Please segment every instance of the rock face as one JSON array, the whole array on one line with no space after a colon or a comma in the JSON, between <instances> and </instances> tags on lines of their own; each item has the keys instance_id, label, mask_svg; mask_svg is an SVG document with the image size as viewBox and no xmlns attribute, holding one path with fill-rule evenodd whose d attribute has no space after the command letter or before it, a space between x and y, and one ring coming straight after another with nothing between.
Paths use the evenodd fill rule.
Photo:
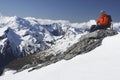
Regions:
<instances>
[{"instance_id":1,"label":"rock face","mask_svg":"<svg viewBox=\"0 0 120 80\"><path fill-rule=\"evenodd\" d=\"M117 34L117 32L113 30L99 30L94 32L81 36L81 37L79 41L80 42L78 42L69 48L64 54L66 56L63 58L67 60L70 59L79 54L87 53L88 52L92 50L101 45L103 39L108 36L112 36Z\"/></svg>"},{"instance_id":2,"label":"rock face","mask_svg":"<svg viewBox=\"0 0 120 80\"><path fill-rule=\"evenodd\" d=\"M90 33L87 34L80 37L79 41L73 45L63 53L62 54L54 55L54 53L52 53L45 51L38 54L29 56L22 58L20 58L11 62L10 64L6 66L6 68L15 69L13 70L21 71L28 68L32 67L34 68L29 71L31 71L35 69L39 69L40 68L48 65L59 61L63 59L68 60L80 54L86 53L92 50L101 45L103 39L108 36L112 36L117 34L117 31L111 30L97 30L97 31ZM39 66L37 65L40 64Z\"/></svg>"}]
</instances>

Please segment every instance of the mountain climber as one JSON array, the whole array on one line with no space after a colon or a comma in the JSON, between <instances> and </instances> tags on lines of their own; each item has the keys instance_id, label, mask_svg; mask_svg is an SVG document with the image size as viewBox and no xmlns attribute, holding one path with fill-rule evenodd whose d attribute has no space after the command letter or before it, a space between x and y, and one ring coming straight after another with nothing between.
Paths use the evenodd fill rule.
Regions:
<instances>
[{"instance_id":1,"label":"mountain climber","mask_svg":"<svg viewBox=\"0 0 120 80\"><path fill-rule=\"evenodd\" d=\"M90 32L92 32L99 29L105 29L110 28L112 20L110 15L108 15L103 9L100 13L100 15L96 23L98 24L96 25L92 25L90 29Z\"/></svg>"}]
</instances>

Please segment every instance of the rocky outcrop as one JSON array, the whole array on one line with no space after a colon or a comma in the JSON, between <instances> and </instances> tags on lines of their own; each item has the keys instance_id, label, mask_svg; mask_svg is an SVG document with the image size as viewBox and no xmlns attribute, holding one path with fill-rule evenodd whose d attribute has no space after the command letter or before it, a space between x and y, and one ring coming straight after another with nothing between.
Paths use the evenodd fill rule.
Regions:
<instances>
[{"instance_id":1,"label":"rocky outcrop","mask_svg":"<svg viewBox=\"0 0 120 80\"><path fill-rule=\"evenodd\" d=\"M113 30L97 30L97 31L90 33L87 34L82 36L81 37L79 41L80 42L78 42L69 48L64 54L66 56L63 58L67 60L70 59L79 54L87 53L88 52L92 50L101 45L103 39L108 36L112 36L117 34L117 32Z\"/></svg>"},{"instance_id":2,"label":"rocky outcrop","mask_svg":"<svg viewBox=\"0 0 120 80\"><path fill-rule=\"evenodd\" d=\"M53 54L55 53L52 53L45 51L35 55L28 56L23 58L19 58L19 59L13 61L8 65L5 67L8 68L13 69L18 71L18 72L28 68L33 67L31 70L28 71L31 71L35 69L39 69L40 68L48 65L59 61L64 59L67 60L68 60L80 54L83 54L88 52L92 50L101 45L103 39L108 36L112 36L117 34L117 31L111 30L97 30L97 31L90 33L87 34L80 37L79 41L70 47L68 50L61 54L55 55ZM38 65L39 63L39 67Z\"/></svg>"}]
</instances>

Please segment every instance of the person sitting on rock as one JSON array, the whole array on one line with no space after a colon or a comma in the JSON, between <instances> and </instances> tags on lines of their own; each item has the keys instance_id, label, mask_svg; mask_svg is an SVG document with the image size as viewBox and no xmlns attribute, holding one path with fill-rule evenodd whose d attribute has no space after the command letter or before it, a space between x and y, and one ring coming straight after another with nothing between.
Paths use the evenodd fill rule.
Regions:
<instances>
[{"instance_id":1,"label":"person sitting on rock","mask_svg":"<svg viewBox=\"0 0 120 80\"><path fill-rule=\"evenodd\" d=\"M110 28L112 20L111 16L106 13L106 12L102 10L100 13L100 15L97 21L97 25L92 25L90 29L90 32L94 32L96 30L101 29L105 29Z\"/></svg>"}]
</instances>

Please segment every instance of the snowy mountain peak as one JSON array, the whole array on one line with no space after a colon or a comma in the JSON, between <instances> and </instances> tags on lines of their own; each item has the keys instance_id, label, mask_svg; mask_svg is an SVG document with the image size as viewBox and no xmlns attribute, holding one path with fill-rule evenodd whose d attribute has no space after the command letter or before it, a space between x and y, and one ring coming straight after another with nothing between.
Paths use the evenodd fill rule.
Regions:
<instances>
[{"instance_id":1,"label":"snowy mountain peak","mask_svg":"<svg viewBox=\"0 0 120 80\"><path fill-rule=\"evenodd\" d=\"M61 20L57 20L39 19L33 18L31 17L23 18L15 16L12 17L2 16L0 18L0 31L1 29L0 37L2 37L0 43L2 46L0 51L3 52L2 50L6 47L4 44L6 41L10 42L10 48L12 48L12 53L16 54L14 55L18 55L25 54L23 55L31 54L47 49L54 46L51 45L55 44L58 45L59 43L63 44L63 40L65 42L70 40L71 38L72 40L80 34L84 32L85 32L85 30L89 29L91 25L96 24L95 20L91 20L87 22L79 23L70 23L69 21ZM116 25L118 26L120 24L115 24L116 27ZM71 44L71 42L68 42L68 44ZM14 48L13 50L13 46L14 44ZM8 31L7 32L7 33L4 32ZM3 37L4 35L4 39ZM19 53L21 54L18 54Z\"/></svg>"},{"instance_id":2,"label":"snowy mountain peak","mask_svg":"<svg viewBox=\"0 0 120 80\"><path fill-rule=\"evenodd\" d=\"M41 51L50 49L52 51L56 54L58 54L62 53L73 44L76 43L81 36L81 35L86 34L89 29L91 25L96 24L95 20L91 20L87 22L79 23L70 23L69 21L61 20L54 20L42 19L30 18L32 17L23 18L15 16L12 17L2 16L0 18L0 31L1 29L0 36L0 57L5 57L3 60L0 60L1 61L5 61L4 60L6 57L6 55L9 60L9 55L13 57L17 57L26 56L30 54L35 54ZM115 25L113 24L115 27L113 28L119 31L119 28L120 30L119 26L120 24L115 23ZM84 34L81 34L82 33Z\"/></svg>"},{"instance_id":3,"label":"snowy mountain peak","mask_svg":"<svg viewBox=\"0 0 120 80\"><path fill-rule=\"evenodd\" d=\"M64 38L70 36L70 35L72 36L74 35L75 37L77 33L78 34L82 32L82 29L80 28L76 28L71 25L68 21L64 21L60 20L56 21L52 20L46 20L31 18L21 18L16 16L10 17L6 17L2 16L1 18L0 16L0 26L1 32L0 34L1 40L0 42L2 46L0 47L1 53L1 55L3 51L2 50L7 47L4 43L7 41L9 42L10 52L13 54L15 54L15 56L24 55L36 53L38 52L49 48L54 44L61 38L64 37ZM3 37L4 35L4 39ZM7 40L4 40L5 39Z\"/></svg>"},{"instance_id":4,"label":"snowy mountain peak","mask_svg":"<svg viewBox=\"0 0 120 80\"><path fill-rule=\"evenodd\" d=\"M89 30L90 26L96 24L95 20L91 20L87 22L79 23L70 23L69 21L61 20L57 20L39 19L29 17L27 18L23 18L15 16L11 17L1 16L0 19L0 57L0 64L3 64L0 66L4 66L14 59L20 57L26 56L32 54L38 54L42 51L46 50L46 52L53 53L52 55L58 55L63 53L70 47L74 44L78 42L80 37L85 34L89 32L86 32ZM114 23L113 25L113 29L120 31L120 24L118 23Z\"/></svg>"},{"instance_id":5,"label":"snowy mountain peak","mask_svg":"<svg viewBox=\"0 0 120 80\"><path fill-rule=\"evenodd\" d=\"M77 40L81 35L82 32L84 32L84 30L80 28L72 26L68 21L56 20L58 21L51 20L47 20L31 18L21 18L16 16L10 17L5 16L1 16L0 19L0 54L0 63L5 65L6 64L10 61L17 57L27 56L27 55L31 54L35 54L39 52L44 50L51 49L56 54L61 53L66 50L69 46L76 42L77 42Z\"/></svg>"},{"instance_id":6,"label":"snowy mountain peak","mask_svg":"<svg viewBox=\"0 0 120 80\"><path fill-rule=\"evenodd\" d=\"M87 22L79 23L70 23L69 21L61 20L57 20L39 19L33 18L31 17L23 18L15 16L12 17L2 16L0 18L0 29L1 31L0 36L1 40L0 43L1 45L0 50L1 54L6 47L4 43L7 41L9 42L10 47L12 54L19 55L24 55L36 53L43 50L47 49L51 47L53 48L53 45L60 45L65 44L62 42L66 42L72 40L78 36L82 33L89 29L91 25L96 24L95 20L91 20ZM72 42L68 42L67 44L71 44L75 42L73 40ZM120 24L115 24L116 27L116 25L118 26ZM58 48L57 49L58 51Z\"/></svg>"}]
</instances>

